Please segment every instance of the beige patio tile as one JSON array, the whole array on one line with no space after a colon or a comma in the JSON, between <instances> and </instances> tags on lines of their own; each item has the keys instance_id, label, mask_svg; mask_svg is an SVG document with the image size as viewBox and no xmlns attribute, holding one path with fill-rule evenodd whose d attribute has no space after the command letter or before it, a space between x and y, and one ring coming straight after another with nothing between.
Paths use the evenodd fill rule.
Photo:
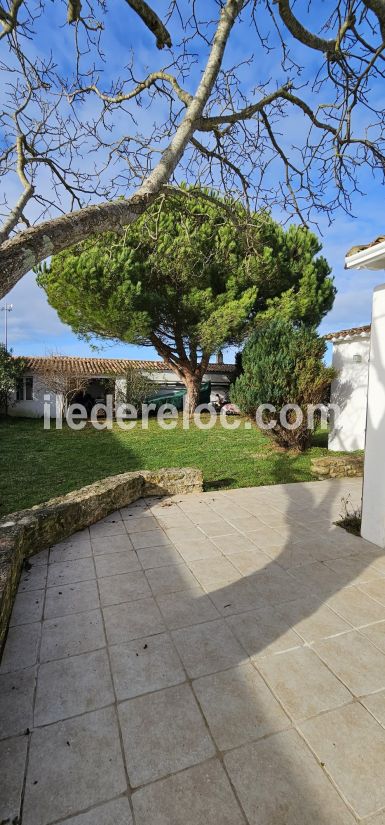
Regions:
<instances>
[{"instance_id":1,"label":"beige patio tile","mask_svg":"<svg viewBox=\"0 0 385 825\"><path fill-rule=\"evenodd\" d=\"M36 667L18 671L17 674L11 673L0 675L0 695L1 699L0 708L0 739L17 735L25 732L27 728L31 728L33 720L33 704L36 679Z\"/></svg>"},{"instance_id":2,"label":"beige patio tile","mask_svg":"<svg viewBox=\"0 0 385 825\"><path fill-rule=\"evenodd\" d=\"M220 613L224 617L265 606L265 601L258 596L249 582L249 578L241 578L237 581L210 588L210 597Z\"/></svg>"},{"instance_id":3,"label":"beige patio tile","mask_svg":"<svg viewBox=\"0 0 385 825\"><path fill-rule=\"evenodd\" d=\"M251 664L244 664L235 668L203 677L193 682L193 688L209 726L212 735L219 749L226 750L288 727L291 722L260 676Z\"/></svg>"},{"instance_id":4,"label":"beige patio tile","mask_svg":"<svg viewBox=\"0 0 385 825\"><path fill-rule=\"evenodd\" d=\"M41 620L43 611L44 599L44 590L35 590L17 594L14 603L10 622L10 626L14 626L18 625L27 624Z\"/></svg>"},{"instance_id":5,"label":"beige patio tile","mask_svg":"<svg viewBox=\"0 0 385 825\"><path fill-rule=\"evenodd\" d=\"M105 607L103 611L105 622L108 644L117 644L122 643L157 633L164 632L166 628L158 607L153 598L146 598L136 602L131 602Z\"/></svg>"},{"instance_id":6,"label":"beige patio tile","mask_svg":"<svg viewBox=\"0 0 385 825\"><path fill-rule=\"evenodd\" d=\"M137 555L142 566L145 570L184 563L184 560L176 548L171 544L166 546L156 547L138 550Z\"/></svg>"},{"instance_id":7,"label":"beige patio tile","mask_svg":"<svg viewBox=\"0 0 385 825\"><path fill-rule=\"evenodd\" d=\"M251 540L254 546L266 553L269 557L274 559L280 555L286 548L290 539L281 535L276 531L271 528L265 528L265 529L254 531L247 534L249 540Z\"/></svg>"},{"instance_id":8,"label":"beige patio tile","mask_svg":"<svg viewBox=\"0 0 385 825\"><path fill-rule=\"evenodd\" d=\"M133 546L127 533L120 535L116 535L106 538L93 538L91 543L94 556L125 551L133 551Z\"/></svg>"},{"instance_id":9,"label":"beige patio tile","mask_svg":"<svg viewBox=\"0 0 385 825\"><path fill-rule=\"evenodd\" d=\"M180 656L189 676L195 678L244 663L248 658L243 649L223 620L219 620L180 629L172 632L172 637Z\"/></svg>"},{"instance_id":10,"label":"beige patio tile","mask_svg":"<svg viewBox=\"0 0 385 825\"><path fill-rule=\"evenodd\" d=\"M278 529L279 525L283 525L286 526L288 521L288 517L283 513L275 509L264 504L262 505L258 503L255 509L258 514L258 517L262 524L275 529Z\"/></svg>"},{"instance_id":11,"label":"beige patio tile","mask_svg":"<svg viewBox=\"0 0 385 825\"><path fill-rule=\"evenodd\" d=\"M36 726L46 725L68 717L79 715L88 711L97 709L114 702L114 698L107 654L106 650L103 649L56 661L51 661L40 666L38 676L34 720Z\"/></svg>"},{"instance_id":12,"label":"beige patio tile","mask_svg":"<svg viewBox=\"0 0 385 825\"><path fill-rule=\"evenodd\" d=\"M358 554L363 556L367 555L367 551L361 551L357 554L354 548L352 549L350 545L344 544L341 545L338 540L330 540L328 536L323 535L324 525L313 524L312 527L317 531L316 536L316 546L320 546L322 552L319 553L319 560L332 561L336 560L341 564L343 559L351 558L356 558ZM317 535L320 534L321 538Z\"/></svg>"},{"instance_id":13,"label":"beige patio tile","mask_svg":"<svg viewBox=\"0 0 385 825\"><path fill-rule=\"evenodd\" d=\"M380 650L385 654L385 621L384 621L368 626L362 627L360 632L367 638Z\"/></svg>"},{"instance_id":14,"label":"beige patio tile","mask_svg":"<svg viewBox=\"0 0 385 825\"><path fill-rule=\"evenodd\" d=\"M385 605L385 578L380 578L382 579L375 580L359 585L359 589L363 592L383 605Z\"/></svg>"},{"instance_id":15,"label":"beige patio tile","mask_svg":"<svg viewBox=\"0 0 385 825\"><path fill-rule=\"evenodd\" d=\"M320 766L296 731L290 730L269 737L261 741L238 748L225 756L225 765L246 814L249 825L354 825L355 820L328 779Z\"/></svg>"},{"instance_id":16,"label":"beige patio tile","mask_svg":"<svg viewBox=\"0 0 385 825\"><path fill-rule=\"evenodd\" d=\"M120 514L123 520L124 520L131 516L136 517L150 513L150 509L147 502L143 499L138 499L138 500L125 507L120 508Z\"/></svg>"},{"instance_id":17,"label":"beige patio tile","mask_svg":"<svg viewBox=\"0 0 385 825\"><path fill-rule=\"evenodd\" d=\"M72 561L80 558L87 557L92 555L91 541L83 541L65 545L53 546L50 550L49 559L50 563L57 562Z\"/></svg>"},{"instance_id":18,"label":"beige patio tile","mask_svg":"<svg viewBox=\"0 0 385 825\"><path fill-rule=\"evenodd\" d=\"M355 627L359 627L379 621L385 620L385 605L381 605L361 590L355 587L350 587L342 590L329 597L327 601L328 605L341 616Z\"/></svg>"},{"instance_id":19,"label":"beige patio tile","mask_svg":"<svg viewBox=\"0 0 385 825\"><path fill-rule=\"evenodd\" d=\"M182 501L179 506L182 512L194 523L201 523L204 519L208 519L212 517L213 511L209 505L205 502L197 503L194 501Z\"/></svg>"},{"instance_id":20,"label":"beige patio tile","mask_svg":"<svg viewBox=\"0 0 385 825\"><path fill-rule=\"evenodd\" d=\"M202 531L197 528L194 524L190 523L190 525L188 528L184 527L174 527L166 529L166 533L168 537L168 541L175 544L176 546L183 545L187 537L189 541L202 541L204 537L202 535Z\"/></svg>"},{"instance_id":21,"label":"beige patio tile","mask_svg":"<svg viewBox=\"0 0 385 825\"><path fill-rule=\"evenodd\" d=\"M132 517L127 517L124 523L128 534L130 535L133 533L141 532L145 532L149 531L153 529L157 529L159 525L158 522L154 516L147 514L137 518Z\"/></svg>"},{"instance_id":22,"label":"beige patio tile","mask_svg":"<svg viewBox=\"0 0 385 825\"><path fill-rule=\"evenodd\" d=\"M277 607L278 612L283 618L299 635L305 642L309 643L324 639L351 630L351 626L325 604L319 601L318 597L312 596L307 596L304 598Z\"/></svg>"},{"instance_id":23,"label":"beige patio tile","mask_svg":"<svg viewBox=\"0 0 385 825\"><path fill-rule=\"evenodd\" d=\"M204 537L198 540L189 538L188 532L184 541L177 541L175 545L182 559L188 564L193 561L201 559L209 559L215 557L220 557L221 553L217 546L209 539Z\"/></svg>"},{"instance_id":24,"label":"beige patio tile","mask_svg":"<svg viewBox=\"0 0 385 825\"><path fill-rule=\"evenodd\" d=\"M30 569L24 571L20 578L18 592L23 593L29 591L40 590L46 586L47 572L47 565L33 564L33 561L27 561L31 565Z\"/></svg>"},{"instance_id":25,"label":"beige patio tile","mask_svg":"<svg viewBox=\"0 0 385 825\"><path fill-rule=\"evenodd\" d=\"M126 531L125 526L122 520L119 515L119 518L115 518L115 521L105 522L97 522L89 527L91 540L95 538L109 538L116 535L124 535Z\"/></svg>"},{"instance_id":26,"label":"beige patio tile","mask_svg":"<svg viewBox=\"0 0 385 825\"><path fill-rule=\"evenodd\" d=\"M28 743L28 737L23 736L10 739L7 739L0 743L0 762L1 766L0 777L0 821L4 823L16 823L21 821L19 818L21 804Z\"/></svg>"},{"instance_id":27,"label":"beige patio tile","mask_svg":"<svg viewBox=\"0 0 385 825\"><path fill-rule=\"evenodd\" d=\"M44 609L44 618L48 619L71 614L92 610L100 606L96 580L91 580L55 587L51 587L47 589Z\"/></svg>"},{"instance_id":28,"label":"beige patio tile","mask_svg":"<svg viewBox=\"0 0 385 825\"><path fill-rule=\"evenodd\" d=\"M271 563L266 569L248 577L247 581L261 602L262 607L264 602L268 606L276 604L277 605L304 597L306 594L303 584L292 577L276 563Z\"/></svg>"},{"instance_id":29,"label":"beige patio tile","mask_svg":"<svg viewBox=\"0 0 385 825\"><path fill-rule=\"evenodd\" d=\"M180 510L175 509L170 512L168 509L164 509L161 515L156 516L158 524L165 530L176 527L188 529L192 524L192 523L188 516Z\"/></svg>"},{"instance_id":30,"label":"beige patio tile","mask_svg":"<svg viewBox=\"0 0 385 825\"><path fill-rule=\"evenodd\" d=\"M310 746L342 794L354 810L358 817L366 817L385 806L384 766L385 762L385 731L359 703L353 703L302 723L301 730Z\"/></svg>"},{"instance_id":31,"label":"beige patio tile","mask_svg":"<svg viewBox=\"0 0 385 825\"><path fill-rule=\"evenodd\" d=\"M62 825L133 825L132 817L128 801L126 797L121 797L103 804L89 811L62 821Z\"/></svg>"},{"instance_id":32,"label":"beige patio tile","mask_svg":"<svg viewBox=\"0 0 385 825\"><path fill-rule=\"evenodd\" d=\"M167 594L189 589L196 590L199 586L198 581L188 567L184 564L169 565L154 569L146 570L146 576L154 595Z\"/></svg>"},{"instance_id":33,"label":"beige patio tile","mask_svg":"<svg viewBox=\"0 0 385 825\"><path fill-rule=\"evenodd\" d=\"M167 545L170 543L170 539L162 529L158 528L157 529L145 531L140 533L133 533L130 537L133 545L135 549L140 549L154 547L158 547L163 545Z\"/></svg>"},{"instance_id":34,"label":"beige patio tile","mask_svg":"<svg viewBox=\"0 0 385 825\"><path fill-rule=\"evenodd\" d=\"M378 650L359 631L350 631L350 632L315 644L315 650L332 671L338 676L355 696L361 696L385 688L385 656ZM366 628L365 633L372 628Z\"/></svg>"},{"instance_id":35,"label":"beige patio tile","mask_svg":"<svg viewBox=\"0 0 385 825\"><path fill-rule=\"evenodd\" d=\"M226 519L227 520L234 520L232 519L247 517L247 513L242 507L235 504L230 501L223 499L217 501L211 502L211 509L216 515Z\"/></svg>"},{"instance_id":36,"label":"beige patio tile","mask_svg":"<svg viewBox=\"0 0 385 825\"><path fill-rule=\"evenodd\" d=\"M311 563L317 560L312 553L313 548L308 545L298 541L287 540L283 546L279 547L279 553L275 552L275 560L285 569L294 568L298 566ZM272 552L268 550L265 552Z\"/></svg>"},{"instance_id":37,"label":"beige patio tile","mask_svg":"<svg viewBox=\"0 0 385 825\"><path fill-rule=\"evenodd\" d=\"M215 748L210 737L190 686L185 683L154 693L131 699L120 704L118 709L129 778L133 787L148 783L203 761L215 755Z\"/></svg>"},{"instance_id":38,"label":"beige patio tile","mask_svg":"<svg viewBox=\"0 0 385 825\"><path fill-rule=\"evenodd\" d=\"M223 554L227 555L239 552L255 551L256 547L248 534L248 536L238 533L236 534L224 535L213 538L215 544Z\"/></svg>"},{"instance_id":39,"label":"beige patio tile","mask_svg":"<svg viewBox=\"0 0 385 825\"><path fill-rule=\"evenodd\" d=\"M382 811L384 812L378 814L373 817L371 817L365 821L365 825L385 825L385 811Z\"/></svg>"},{"instance_id":40,"label":"beige patio tile","mask_svg":"<svg viewBox=\"0 0 385 825\"><path fill-rule=\"evenodd\" d=\"M38 649L41 633L41 623L34 623L9 628L8 634L2 656L0 667L0 673L8 673L32 667L37 662Z\"/></svg>"},{"instance_id":41,"label":"beige patio tile","mask_svg":"<svg viewBox=\"0 0 385 825\"><path fill-rule=\"evenodd\" d=\"M230 497L233 505L241 506L244 517L251 516L258 518L261 524L264 524L261 518L261 509L265 506L264 497L262 496L258 497L251 494L249 496L247 488L242 495L227 497L230 501ZM236 492L235 490L231 492Z\"/></svg>"},{"instance_id":42,"label":"beige patio tile","mask_svg":"<svg viewBox=\"0 0 385 825\"><path fill-rule=\"evenodd\" d=\"M256 665L270 687L285 709L294 720L304 719L350 701L351 694L320 660L314 652L308 648L302 647L297 649L258 659Z\"/></svg>"},{"instance_id":43,"label":"beige patio tile","mask_svg":"<svg viewBox=\"0 0 385 825\"><path fill-rule=\"evenodd\" d=\"M297 521L288 519L287 524L277 526L276 530L286 541L301 542L310 546L312 542L316 539L316 533L309 527L307 527Z\"/></svg>"},{"instance_id":44,"label":"beige patio tile","mask_svg":"<svg viewBox=\"0 0 385 825\"><path fill-rule=\"evenodd\" d=\"M126 644L114 645L110 647L110 656L112 673L118 701L131 698L135 696L156 691L186 681L185 673L175 648L167 633L142 638Z\"/></svg>"},{"instance_id":45,"label":"beige patio tile","mask_svg":"<svg viewBox=\"0 0 385 825\"><path fill-rule=\"evenodd\" d=\"M95 556L95 562L96 574L99 579L116 575L120 575L124 573L129 573L137 571L140 571L141 567L136 553L132 552L122 551L123 552L118 552Z\"/></svg>"},{"instance_id":46,"label":"beige patio tile","mask_svg":"<svg viewBox=\"0 0 385 825\"><path fill-rule=\"evenodd\" d=\"M216 825L244 825L244 819L222 766L218 760L211 760L202 764L147 786L132 795L136 824L139 825L181 825Z\"/></svg>"},{"instance_id":47,"label":"beige patio tile","mask_svg":"<svg viewBox=\"0 0 385 825\"><path fill-rule=\"evenodd\" d=\"M377 693L366 696L361 698L361 703L368 710L383 727L385 727L385 690Z\"/></svg>"},{"instance_id":48,"label":"beige patio tile","mask_svg":"<svg viewBox=\"0 0 385 825\"><path fill-rule=\"evenodd\" d=\"M344 586L348 584L358 584L377 579L383 578L383 574L375 565L373 558L367 554L355 555L333 560L326 561L326 565L336 572L338 581Z\"/></svg>"},{"instance_id":49,"label":"beige patio tile","mask_svg":"<svg viewBox=\"0 0 385 825\"><path fill-rule=\"evenodd\" d=\"M197 527L208 537L213 537L227 535L237 535L237 530L230 525L229 522L224 519L211 519L213 520L208 520L202 523L202 522L197 523Z\"/></svg>"},{"instance_id":50,"label":"beige patio tile","mask_svg":"<svg viewBox=\"0 0 385 825\"><path fill-rule=\"evenodd\" d=\"M372 557L372 564L384 574L385 574L385 552L379 548L375 548L377 549L371 551L367 553L368 558Z\"/></svg>"},{"instance_id":51,"label":"beige patio tile","mask_svg":"<svg viewBox=\"0 0 385 825\"><path fill-rule=\"evenodd\" d=\"M274 608L266 608L231 616L226 619L227 623L250 656L263 656L302 646L302 639L291 629Z\"/></svg>"},{"instance_id":52,"label":"beige patio tile","mask_svg":"<svg viewBox=\"0 0 385 825\"><path fill-rule=\"evenodd\" d=\"M105 708L35 730L32 736L23 811L23 825L44 825L74 814L127 791L118 730L114 708Z\"/></svg>"},{"instance_id":53,"label":"beige patio tile","mask_svg":"<svg viewBox=\"0 0 385 825\"><path fill-rule=\"evenodd\" d=\"M226 584L239 580L241 577L239 572L224 556L219 556L212 559L206 559L190 562L190 568L201 585L208 590L213 590Z\"/></svg>"},{"instance_id":54,"label":"beige patio tile","mask_svg":"<svg viewBox=\"0 0 385 825\"><path fill-rule=\"evenodd\" d=\"M289 568L288 572L295 580L303 585L310 592L323 598L328 597L340 589L338 577L334 571L324 563L320 562L313 562L295 567Z\"/></svg>"},{"instance_id":55,"label":"beige patio tile","mask_svg":"<svg viewBox=\"0 0 385 825\"><path fill-rule=\"evenodd\" d=\"M348 549L351 554L356 554L363 552L371 551L373 549L373 545L372 545L361 538L353 535L353 534L334 524L333 524L328 528L326 528L324 535L328 539L341 548Z\"/></svg>"},{"instance_id":56,"label":"beige patio tile","mask_svg":"<svg viewBox=\"0 0 385 825\"><path fill-rule=\"evenodd\" d=\"M48 587L53 586L65 585L70 583L83 581L95 578L95 570L92 558L88 557L70 561L57 562L48 566L48 579L47 581Z\"/></svg>"},{"instance_id":57,"label":"beige patio tile","mask_svg":"<svg viewBox=\"0 0 385 825\"><path fill-rule=\"evenodd\" d=\"M151 595L151 590L144 573L140 571L106 577L99 580L100 600L102 606L117 604L124 602L137 600Z\"/></svg>"},{"instance_id":58,"label":"beige patio tile","mask_svg":"<svg viewBox=\"0 0 385 825\"><path fill-rule=\"evenodd\" d=\"M208 597L197 583L196 588L167 594L161 594L156 597L157 602L166 624L169 629L175 629L209 621L219 617L218 612Z\"/></svg>"},{"instance_id":59,"label":"beige patio tile","mask_svg":"<svg viewBox=\"0 0 385 825\"><path fill-rule=\"evenodd\" d=\"M227 559L243 576L247 576L262 570L273 563L270 558L260 550L256 549L255 550L228 554Z\"/></svg>"},{"instance_id":60,"label":"beige patio tile","mask_svg":"<svg viewBox=\"0 0 385 825\"><path fill-rule=\"evenodd\" d=\"M260 530L262 531L265 529L259 520L255 516L244 514L242 517L234 518L229 517L228 519L231 525L241 532L247 533Z\"/></svg>"},{"instance_id":61,"label":"beige patio tile","mask_svg":"<svg viewBox=\"0 0 385 825\"><path fill-rule=\"evenodd\" d=\"M72 544L78 542L89 541L90 535L89 529L88 527L76 532L65 538L64 538L62 542L56 544L55 546L59 546L67 544Z\"/></svg>"},{"instance_id":62,"label":"beige patio tile","mask_svg":"<svg viewBox=\"0 0 385 825\"><path fill-rule=\"evenodd\" d=\"M68 615L56 618L45 620L43 624L40 657L41 661L50 661L94 650L106 646L100 609L91 611Z\"/></svg>"}]
</instances>

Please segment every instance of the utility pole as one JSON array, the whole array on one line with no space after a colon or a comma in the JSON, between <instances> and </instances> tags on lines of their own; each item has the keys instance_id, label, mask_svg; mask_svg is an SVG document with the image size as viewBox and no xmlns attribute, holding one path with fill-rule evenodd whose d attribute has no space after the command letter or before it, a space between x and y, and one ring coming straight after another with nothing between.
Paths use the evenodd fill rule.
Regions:
<instances>
[{"instance_id":1,"label":"utility pole","mask_svg":"<svg viewBox=\"0 0 385 825\"><path fill-rule=\"evenodd\" d=\"M6 301L5 306L1 307L1 311L5 311L5 349L8 350L8 315L7 313L11 312L13 308L13 304L8 304Z\"/></svg>"}]
</instances>

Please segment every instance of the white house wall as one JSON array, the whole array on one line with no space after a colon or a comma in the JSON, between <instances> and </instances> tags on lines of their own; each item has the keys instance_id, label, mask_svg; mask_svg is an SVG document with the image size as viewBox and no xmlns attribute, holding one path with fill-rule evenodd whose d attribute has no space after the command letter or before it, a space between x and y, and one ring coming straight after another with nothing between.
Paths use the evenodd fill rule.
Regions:
<instances>
[{"instance_id":1,"label":"white house wall","mask_svg":"<svg viewBox=\"0 0 385 825\"><path fill-rule=\"evenodd\" d=\"M56 394L50 393L46 386L34 375L33 386L32 399L16 401L16 392L11 393L10 403L8 409L8 415L16 417L43 418L44 413L44 395L50 394L50 417L55 418L56 402Z\"/></svg>"},{"instance_id":2,"label":"white house wall","mask_svg":"<svg viewBox=\"0 0 385 825\"><path fill-rule=\"evenodd\" d=\"M331 403L339 405L340 415L335 419L333 427L330 432L328 446L331 451L354 451L365 447L366 416L367 404L369 355L370 349L370 336L366 334L345 339L336 339L333 343L333 366L339 373L332 383L331 394Z\"/></svg>"},{"instance_id":3,"label":"white house wall","mask_svg":"<svg viewBox=\"0 0 385 825\"><path fill-rule=\"evenodd\" d=\"M34 374L33 389L33 400L29 400L15 401L16 393L12 394L9 409L9 415L20 417L42 418L44 414L44 394L50 394L50 417L54 418L56 414L56 396L47 389L36 374ZM210 381L212 387L211 400L215 401L217 393L227 399L230 383L227 373L216 373L208 373L203 376L203 381ZM144 374L154 382L156 390L169 389L176 389L184 385L177 381L176 375L171 370L162 372L156 371ZM116 398L120 404L119 394L125 395L126 381L125 377L117 377L115 380L115 392ZM95 376L90 376L90 382L97 377Z\"/></svg>"}]
</instances>

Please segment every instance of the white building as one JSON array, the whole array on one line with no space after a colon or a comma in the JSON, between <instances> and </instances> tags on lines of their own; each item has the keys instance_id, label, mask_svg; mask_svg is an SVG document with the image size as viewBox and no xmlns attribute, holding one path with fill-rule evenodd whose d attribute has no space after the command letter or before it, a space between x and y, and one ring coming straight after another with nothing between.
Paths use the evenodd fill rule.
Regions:
<instances>
[{"instance_id":1,"label":"white building","mask_svg":"<svg viewBox=\"0 0 385 825\"><path fill-rule=\"evenodd\" d=\"M361 536L382 548L385 548L385 284L382 283L375 288L373 293L367 402L365 453L362 511ZM385 270L385 237L383 236L369 244L351 249L345 259L345 265L347 270Z\"/></svg>"},{"instance_id":2,"label":"white building","mask_svg":"<svg viewBox=\"0 0 385 825\"><path fill-rule=\"evenodd\" d=\"M47 384L43 376L57 372L58 376L80 376L82 380L82 391L87 393L97 403L104 403L106 394L106 380L111 385L113 394L124 390L125 376L129 369L136 368L154 382L154 395L183 388L183 384L177 380L175 373L162 361L97 358L87 358L60 356L27 356L22 359L25 363L24 374L10 400L8 414L13 416L39 418L44 414L44 395L50 395L51 417L55 417L57 400L56 394ZM216 363L210 363L202 381L211 381L211 399L215 401L216 395L227 400L230 384L236 372L236 364L224 364L220 357ZM84 379L89 379L85 386ZM61 399L57 399L60 407Z\"/></svg>"},{"instance_id":3,"label":"white building","mask_svg":"<svg viewBox=\"0 0 385 825\"><path fill-rule=\"evenodd\" d=\"M333 343L333 355L332 364L338 373L332 383L331 392L331 404L339 405L340 414L332 417L328 443L329 449L333 451L352 451L365 449L365 442L370 344L370 325L331 333L325 338Z\"/></svg>"}]
</instances>

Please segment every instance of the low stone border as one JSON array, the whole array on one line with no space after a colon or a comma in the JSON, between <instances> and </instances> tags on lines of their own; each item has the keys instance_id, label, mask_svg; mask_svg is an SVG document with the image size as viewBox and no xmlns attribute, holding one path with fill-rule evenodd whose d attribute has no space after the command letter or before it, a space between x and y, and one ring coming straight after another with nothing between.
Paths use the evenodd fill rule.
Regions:
<instances>
[{"instance_id":1,"label":"low stone border","mask_svg":"<svg viewBox=\"0 0 385 825\"><path fill-rule=\"evenodd\" d=\"M363 476L364 464L364 457L359 455L348 455L344 456L325 456L311 459L311 467L312 473L321 479L330 478L357 477Z\"/></svg>"},{"instance_id":2,"label":"low stone border","mask_svg":"<svg viewBox=\"0 0 385 825\"><path fill-rule=\"evenodd\" d=\"M155 471L132 472L111 476L63 496L50 500L44 504L11 514L0 521L0 651L4 642L24 560L29 557L63 540L72 534L89 526L116 510L128 505L141 497L194 493L200 493L203 488L202 471L192 468L172 468Z\"/></svg>"}]
</instances>

